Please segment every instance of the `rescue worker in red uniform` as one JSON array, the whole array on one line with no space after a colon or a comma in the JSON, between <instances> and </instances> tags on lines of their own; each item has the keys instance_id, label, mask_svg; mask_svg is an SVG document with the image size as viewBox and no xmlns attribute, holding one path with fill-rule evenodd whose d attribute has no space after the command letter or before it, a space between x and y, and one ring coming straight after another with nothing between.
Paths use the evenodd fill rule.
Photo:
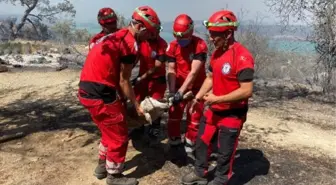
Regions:
<instances>
[{"instance_id":1,"label":"rescue worker in red uniform","mask_svg":"<svg viewBox=\"0 0 336 185\"><path fill-rule=\"evenodd\" d=\"M142 101L146 96L150 96L154 99L159 100L163 99L167 87L166 82L166 69L165 63L166 59L165 54L167 46L167 42L162 38L161 38L159 34L162 28L162 27L150 35L149 39L140 43L139 52L139 62L140 60L139 76L133 80L134 89L136 96L137 101ZM152 121L154 122L149 126L148 134L151 144L155 145L159 142L158 138L160 134L160 126L161 118ZM144 126L141 130L142 133L144 130Z\"/></svg>"},{"instance_id":2,"label":"rescue worker in red uniform","mask_svg":"<svg viewBox=\"0 0 336 185\"><path fill-rule=\"evenodd\" d=\"M118 19L117 15L112 8L103 8L99 10L97 18L98 19L98 23L101 25L102 29L103 30L99 33L97 33L94 37L93 36L89 42L89 50L91 50L94 45L103 37L108 34L113 33L117 31L117 23Z\"/></svg>"},{"instance_id":3,"label":"rescue worker in red uniform","mask_svg":"<svg viewBox=\"0 0 336 185\"><path fill-rule=\"evenodd\" d=\"M209 106L205 113L205 123L201 125L197 140L195 154L196 158L195 163L195 169L192 173L185 175L182 179L182 184L207 184L208 157L211 149L210 142L217 131L218 152L217 165L214 180L209 183L211 185L222 185L227 184L232 174L232 166L240 132L244 122L245 122L248 109L248 99L252 96L254 69L254 59L251 53L242 45L234 40L234 32L237 30L238 24L236 16L230 11L226 10L220 10L212 15L204 24L209 31L211 41L213 42L215 49L210 60L209 73L200 90L195 97L192 107L203 101Z\"/></svg>"},{"instance_id":4,"label":"rescue worker in red uniform","mask_svg":"<svg viewBox=\"0 0 336 185\"><path fill-rule=\"evenodd\" d=\"M98 165L95 170L96 177L100 179L107 177L106 181L108 185L134 185L138 183L135 178L128 178L122 175L123 168L128 144L128 131L127 124L125 120L125 109L119 96L120 95L124 96L134 104L139 116L143 116L143 111L135 97L130 80L131 72L138 55L138 47L137 42L148 38L148 34L157 30L159 26L159 19L155 11L151 8L146 6L136 8L132 16L132 19L128 27L106 36L89 52L80 76L79 91L79 99L81 104L88 109L94 122L98 127L101 132L102 136L99 148L99 158Z\"/></svg>"},{"instance_id":5,"label":"rescue worker in red uniform","mask_svg":"<svg viewBox=\"0 0 336 185\"><path fill-rule=\"evenodd\" d=\"M182 14L177 16L174 22L173 29L173 34L176 39L169 44L166 53L168 63L168 73L169 97L173 97L173 106L169 109L168 130L169 143L173 150L180 148L181 144L185 141L185 152L192 157L200 120L203 109L203 104L201 103L196 106L196 111L191 115L187 110L187 130L185 136L185 138L181 137L180 125L185 107L189 111L189 106L186 107L188 101L183 101L183 95L190 90L195 94L197 93L206 77L205 69L205 65L208 49L205 41L197 36L193 35L194 27L194 22L187 14Z\"/></svg>"}]
</instances>

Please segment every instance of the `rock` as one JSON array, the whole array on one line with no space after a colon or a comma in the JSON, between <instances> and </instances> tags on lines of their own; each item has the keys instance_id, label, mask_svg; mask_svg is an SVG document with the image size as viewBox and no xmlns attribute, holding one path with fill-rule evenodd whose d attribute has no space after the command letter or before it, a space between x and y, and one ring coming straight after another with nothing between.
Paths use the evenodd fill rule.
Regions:
<instances>
[{"instance_id":1,"label":"rock","mask_svg":"<svg viewBox=\"0 0 336 185\"><path fill-rule=\"evenodd\" d=\"M66 65L62 65L60 66L55 69L56 71L60 71L65 69L69 67Z\"/></svg>"},{"instance_id":2,"label":"rock","mask_svg":"<svg viewBox=\"0 0 336 185\"><path fill-rule=\"evenodd\" d=\"M20 55L16 55L13 57L16 62L18 62L23 63L24 61L23 57Z\"/></svg>"},{"instance_id":3,"label":"rock","mask_svg":"<svg viewBox=\"0 0 336 185\"><path fill-rule=\"evenodd\" d=\"M50 61L48 61L45 57L41 57L37 59L38 64L47 64L52 62Z\"/></svg>"},{"instance_id":4,"label":"rock","mask_svg":"<svg viewBox=\"0 0 336 185\"><path fill-rule=\"evenodd\" d=\"M4 60L1 58L0 59L0 64L5 65L9 65L9 62Z\"/></svg>"},{"instance_id":5,"label":"rock","mask_svg":"<svg viewBox=\"0 0 336 185\"><path fill-rule=\"evenodd\" d=\"M65 48L62 53L65 54L71 54L71 50L69 48Z\"/></svg>"},{"instance_id":6,"label":"rock","mask_svg":"<svg viewBox=\"0 0 336 185\"><path fill-rule=\"evenodd\" d=\"M9 70L10 69L6 66L2 65L0 65L0 73L3 72L8 72Z\"/></svg>"},{"instance_id":7,"label":"rock","mask_svg":"<svg viewBox=\"0 0 336 185\"><path fill-rule=\"evenodd\" d=\"M59 53L59 50L56 48L50 48L49 51L51 53Z\"/></svg>"},{"instance_id":8,"label":"rock","mask_svg":"<svg viewBox=\"0 0 336 185\"><path fill-rule=\"evenodd\" d=\"M32 60L28 63L35 64L48 64L52 62L48 60L44 57L38 57L37 59L33 60Z\"/></svg>"},{"instance_id":9,"label":"rock","mask_svg":"<svg viewBox=\"0 0 336 185\"><path fill-rule=\"evenodd\" d=\"M77 54L65 54L67 55L63 55L57 58L57 62L62 65L64 64L69 65L69 64L73 64L77 66L82 66L82 64L83 64L85 60L85 56Z\"/></svg>"},{"instance_id":10,"label":"rock","mask_svg":"<svg viewBox=\"0 0 336 185\"><path fill-rule=\"evenodd\" d=\"M32 64L37 64L39 62L36 60L30 60L29 63Z\"/></svg>"},{"instance_id":11,"label":"rock","mask_svg":"<svg viewBox=\"0 0 336 185\"><path fill-rule=\"evenodd\" d=\"M11 65L15 68L22 68L24 66L17 64Z\"/></svg>"},{"instance_id":12,"label":"rock","mask_svg":"<svg viewBox=\"0 0 336 185\"><path fill-rule=\"evenodd\" d=\"M61 56L57 58L57 62L62 65L62 64L66 64L70 62L70 61L67 57L63 55L64 56Z\"/></svg>"},{"instance_id":13,"label":"rock","mask_svg":"<svg viewBox=\"0 0 336 185\"><path fill-rule=\"evenodd\" d=\"M47 56L48 55L47 51L41 50L42 51L37 51L37 54L41 56Z\"/></svg>"}]
</instances>

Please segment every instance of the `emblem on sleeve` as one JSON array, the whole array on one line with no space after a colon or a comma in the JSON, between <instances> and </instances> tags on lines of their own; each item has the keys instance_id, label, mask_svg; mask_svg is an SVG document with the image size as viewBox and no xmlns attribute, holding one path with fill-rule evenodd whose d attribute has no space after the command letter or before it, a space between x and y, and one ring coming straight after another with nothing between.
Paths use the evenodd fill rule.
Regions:
<instances>
[{"instance_id":1,"label":"emblem on sleeve","mask_svg":"<svg viewBox=\"0 0 336 185\"><path fill-rule=\"evenodd\" d=\"M240 58L242 61L246 61L247 60L245 56L241 56Z\"/></svg>"},{"instance_id":2,"label":"emblem on sleeve","mask_svg":"<svg viewBox=\"0 0 336 185\"><path fill-rule=\"evenodd\" d=\"M225 75L229 73L231 69L231 65L229 63L225 63L222 68L222 73Z\"/></svg>"}]
</instances>

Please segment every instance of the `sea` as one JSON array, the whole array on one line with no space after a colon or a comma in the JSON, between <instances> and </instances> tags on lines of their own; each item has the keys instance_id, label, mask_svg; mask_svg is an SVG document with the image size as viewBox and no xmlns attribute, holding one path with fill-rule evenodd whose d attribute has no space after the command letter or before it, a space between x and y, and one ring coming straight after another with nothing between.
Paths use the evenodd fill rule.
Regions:
<instances>
[{"instance_id":1,"label":"sea","mask_svg":"<svg viewBox=\"0 0 336 185\"><path fill-rule=\"evenodd\" d=\"M315 46L315 44L308 41L291 39L285 38L287 39L279 39L279 36L274 36L273 38L271 37L269 41L269 47L270 47L276 50L286 52L291 52L305 55L306 54L312 54L316 53ZM86 29L92 34L100 32L101 30L100 26L98 24L88 23L80 23L75 26L78 28L82 29ZM164 31L160 33L161 37L165 39L168 43L175 39L174 38L172 32L166 31Z\"/></svg>"}]
</instances>

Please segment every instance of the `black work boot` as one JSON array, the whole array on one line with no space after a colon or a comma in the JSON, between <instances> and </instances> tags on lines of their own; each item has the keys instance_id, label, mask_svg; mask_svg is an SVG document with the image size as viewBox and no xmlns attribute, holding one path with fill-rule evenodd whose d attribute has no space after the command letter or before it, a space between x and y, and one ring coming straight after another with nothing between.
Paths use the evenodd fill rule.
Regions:
<instances>
[{"instance_id":1,"label":"black work boot","mask_svg":"<svg viewBox=\"0 0 336 185\"><path fill-rule=\"evenodd\" d=\"M187 154L185 150L184 145L182 142L180 137L175 137L177 138L170 138L169 145L170 143L169 155L171 159L171 162L176 165L180 167L185 166L188 164L187 161Z\"/></svg>"},{"instance_id":2,"label":"black work boot","mask_svg":"<svg viewBox=\"0 0 336 185\"><path fill-rule=\"evenodd\" d=\"M137 185L138 183L137 179L133 178L128 178L126 177L122 174L108 174L106 181L107 185Z\"/></svg>"},{"instance_id":3,"label":"black work boot","mask_svg":"<svg viewBox=\"0 0 336 185\"><path fill-rule=\"evenodd\" d=\"M97 179L102 179L106 178L107 174L106 165L106 160L99 159L97 167L95 168L94 175L95 177L96 175Z\"/></svg>"},{"instance_id":4,"label":"black work boot","mask_svg":"<svg viewBox=\"0 0 336 185\"><path fill-rule=\"evenodd\" d=\"M206 178L198 176L195 172L192 172L182 177L181 182L184 185L207 185L208 182Z\"/></svg>"}]
</instances>

